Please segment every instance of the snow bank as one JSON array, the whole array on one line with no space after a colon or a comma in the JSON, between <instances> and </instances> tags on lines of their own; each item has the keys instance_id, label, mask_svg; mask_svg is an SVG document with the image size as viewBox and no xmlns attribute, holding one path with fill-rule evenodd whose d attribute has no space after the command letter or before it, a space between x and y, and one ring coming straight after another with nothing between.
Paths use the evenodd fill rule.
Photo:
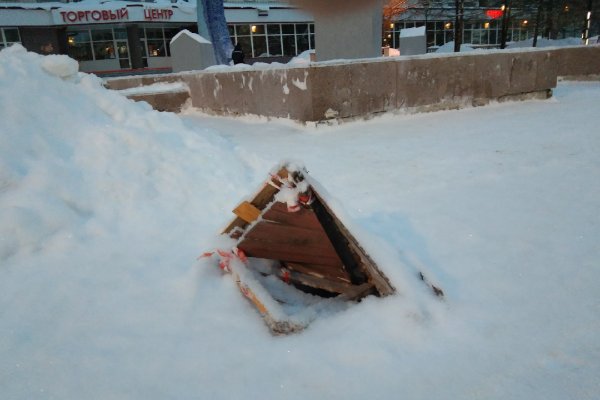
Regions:
<instances>
[{"instance_id":1,"label":"snow bank","mask_svg":"<svg viewBox=\"0 0 600 400\"><path fill-rule=\"evenodd\" d=\"M159 82L153 84L142 86L119 90L118 92L124 96L135 95L149 94L168 93L187 91L189 92L189 87L186 83L182 82Z\"/></svg>"},{"instance_id":2,"label":"snow bank","mask_svg":"<svg viewBox=\"0 0 600 400\"><path fill-rule=\"evenodd\" d=\"M401 396L407 399L596 399L600 372L598 293L600 248L598 135L600 90L599 83L559 84L553 100L510 103L466 110L405 116L392 115L340 125L314 127L252 117L237 119L159 113L105 89L94 75L49 73L42 66L44 58L16 46L0 51L0 360L1 398L111 399L270 398L392 399ZM235 283L208 260L194 261L199 254L221 244L212 240L239 200L253 192L273 165L283 158L302 159L326 200L396 286L399 294L382 299L368 297L358 304L316 320L303 334L273 339L252 306L240 295ZM415 275L420 270L446 291L446 301L437 301ZM58 61L52 71L74 71Z\"/></svg>"},{"instance_id":3,"label":"snow bank","mask_svg":"<svg viewBox=\"0 0 600 400\"><path fill-rule=\"evenodd\" d=\"M65 55L49 55L43 59L40 65L46 72L50 74L65 79L63 78L75 77L77 73L79 68L77 61Z\"/></svg>"},{"instance_id":4,"label":"snow bank","mask_svg":"<svg viewBox=\"0 0 600 400\"><path fill-rule=\"evenodd\" d=\"M541 48L550 47L554 47L575 46L582 45L582 41L581 38L572 37L568 38L560 39L548 39L540 37L539 36L536 46ZM527 40L507 43L507 48L512 49L517 49L529 47L532 47L533 43L533 38Z\"/></svg>"},{"instance_id":5,"label":"snow bank","mask_svg":"<svg viewBox=\"0 0 600 400\"><path fill-rule=\"evenodd\" d=\"M455 41L450 41L439 47L435 52L435 54L452 53L454 52ZM472 47L467 44L462 44L460 50L460 52L469 52L476 51L476 49Z\"/></svg>"},{"instance_id":6,"label":"snow bank","mask_svg":"<svg viewBox=\"0 0 600 400\"><path fill-rule=\"evenodd\" d=\"M207 191L221 197L221 202L236 201L229 182L237 175L244 176L243 167L228 144L207 132L195 133L188 130L174 114L154 112L146 103L134 103L115 92L104 89L101 80L94 76L77 72L77 62L65 56L42 56L26 52L21 45L15 45L0 52L0 107L2 113L0 133L0 261L5 262L9 258L53 248L58 249L85 238L114 235L117 231L134 233L142 227L160 232L165 221L176 225L182 222L181 207L188 209L190 218L200 221L207 213L220 212L223 206L201 202ZM173 169L182 160L186 160L184 169Z\"/></svg>"}]
</instances>

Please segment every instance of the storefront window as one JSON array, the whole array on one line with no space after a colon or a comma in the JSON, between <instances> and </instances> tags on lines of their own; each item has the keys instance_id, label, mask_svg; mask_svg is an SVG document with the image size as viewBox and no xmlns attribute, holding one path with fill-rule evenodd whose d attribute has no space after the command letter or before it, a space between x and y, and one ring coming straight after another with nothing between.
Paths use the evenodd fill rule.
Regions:
<instances>
[{"instance_id":1,"label":"storefront window","mask_svg":"<svg viewBox=\"0 0 600 400\"><path fill-rule=\"evenodd\" d=\"M265 25L261 24L251 25L251 31L253 35L264 35L265 33Z\"/></svg>"},{"instance_id":2,"label":"storefront window","mask_svg":"<svg viewBox=\"0 0 600 400\"><path fill-rule=\"evenodd\" d=\"M314 24L304 23L295 24L243 24L229 25L232 43L239 43L247 57L286 56L295 56L303 51L314 48Z\"/></svg>"},{"instance_id":3,"label":"storefront window","mask_svg":"<svg viewBox=\"0 0 600 400\"><path fill-rule=\"evenodd\" d=\"M285 34L295 34L294 24L282 24L282 33Z\"/></svg>"},{"instance_id":4,"label":"storefront window","mask_svg":"<svg viewBox=\"0 0 600 400\"><path fill-rule=\"evenodd\" d=\"M0 28L0 49L7 47L15 43L20 43L20 37L19 33L18 28Z\"/></svg>"},{"instance_id":5,"label":"storefront window","mask_svg":"<svg viewBox=\"0 0 600 400\"><path fill-rule=\"evenodd\" d=\"M170 43L171 39L181 30L178 28L173 28L171 29L165 28L164 31L165 40L166 42L167 56L171 56L170 49Z\"/></svg>"},{"instance_id":6,"label":"storefront window","mask_svg":"<svg viewBox=\"0 0 600 400\"><path fill-rule=\"evenodd\" d=\"M148 52L148 57L166 57L166 50L164 42L164 36L162 28L146 28L146 40Z\"/></svg>"},{"instance_id":7,"label":"storefront window","mask_svg":"<svg viewBox=\"0 0 600 400\"><path fill-rule=\"evenodd\" d=\"M147 49L146 45L145 40L141 39L140 42L140 47L142 55L142 63L143 67L147 67L148 65L148 58Z\"/></svg>"},{"instance_id":8,"label":"storefront window","mask_svg":"<svg viewBox=\"0 0 600 400\"><path fill-rule=\"evenodd\" d=\"M295 41L295 36L291 35L284 35L282 36L283 42L283 47L284 55L289 56L293 56L297 55Z\"/></svg>"},{"instance_id":9,"label":"storefront window","mask_svg":"<svg viewBox=\"0 0 600 400\"><path fill-rule=\"evenodd\" d=\"M264 57L269 55L267 49L266 41L266 37L264 36L260 36L256 37L257 36L253 37L254 57Z\"/></svg>"},{"instance_id":10,"label":"storefront window","mask_svg":"<svg viewBox=\"0 0 600 400\"><path fill-rule=\"evenodd\" d=\"M246 56L252 56L252 44L251 37L249 36L238 36L237 43L241 46L242 50Z\"/></svg>"},{"instance_id":11,"label":"storefront window","mask_svg":"<svg viewBox=\"0 0 600 400\"><path fill-rule=\"evenodd\" d=\"M72 30L67 32L68 55L73 58L79 61L91 61L98 60L119 59L119 63L122 68L128 68L130 64L126 30L124 28L110 29L97 29L89 28L85 29Z\"/></svg>"},{"instance_id":12,"label":"storefront window","mask_svg":"<svg viewBox=\"0 0 600 400\"><path fill-rule=\"evenodd\" d=\"M248 25L237 25L236 28L236 34L239 35L250 35L250 26Z\"/></svg>"},{"instance_id":13,"label":"storefront window","mask_svg":"<svg viewBox=\"0 0 600 400\"><path fill-rule=\"evenodd\" d=\"M67 36L68 50L68 55L73 58L79 61L89 61L94 60L93 54L90 34L88 29L84 30L68 32Z\"/></svg>"},{"instance_id":14,"label":"storefront window","mask_svg":"<svg viewBox=\"0 0 600 400\"><path fill-rule=\"evenodd\" d=\"M114 37L112 29L92 29L91 31L92 35L92 39L94 42L103 41L111 41L115 38Z\"/></svg>"},{"instance_id":15,"label":"storefront window","mask_svg":"<svg viewBox=\"0 0 600 400\"><path fill-rule=\"evenodd\" d=\"M113 42L94 42L94 51L95 59L97 60L112 59L116 58L114 49Z\"/></svg>"},{"instance_id":16,"label":"storefront window","mask_svg":"<svg viewBox=\"0 0 600 400\"><path fill-rule=\"evenodd\" d=\"M91 30L93 44L94 56L96 60L111 59L116 58L115 54L114 45L114 38L112 29L102 29L100 30Z\"/></svg>"},{"instance_id":17,"label":"storefront window","mask_svg":"<svg viewBox=\"0 0 600 400\"><path fill-rule=\"evenodd\" d=\"M116 46L116 53L119 60L120 68L124 68L127 69L131 68L131 65L129 57L129 51L127 37L127 32L125 28L114 28L114 34Z\"/></svg>"},{"instance_id":18,"label":"storefront window","mask_svg":"<svg viewBox=\"0 0 600 400\"><path fill-rule=\"evenodd\" d=\"M307 50L309 50L310 46L309 37L309 29L308 24L296 24L297 46L297 53L299 54Z\"/></svg>"},{"instance_id":19,"label":"storefront window","mask_svg":"<svg viewBox=\"0 0 600 400\"><path fill-rule=\"evenodd\" d=\"M142 42L142 46L145 50L148 57L170 57L170 40L181 30L178 28L141 28L139 31L139 36Z\"/></svg>"},{"instance_id":20,"label":"storefront window","mask_svg":"<svg viewBox=\"0 0 600 400\"><path fill-rule=\"evenodd\" d=\"M269 54L272 56L278 56L282 55L282 52L281 39L280 35L270 35L268 36L268 40Z\"/></svg>"},{"instance_id":21,"label":"storefront window","mask_svg":"<svg viewBox=\"0 0 600 400\"><path fill-rule=\"evenodd\" d=\"M278 24L271 24L267 25L267 33L270 35L280 35L281 33L281 26Z\"/></svg>"}]
</instances>

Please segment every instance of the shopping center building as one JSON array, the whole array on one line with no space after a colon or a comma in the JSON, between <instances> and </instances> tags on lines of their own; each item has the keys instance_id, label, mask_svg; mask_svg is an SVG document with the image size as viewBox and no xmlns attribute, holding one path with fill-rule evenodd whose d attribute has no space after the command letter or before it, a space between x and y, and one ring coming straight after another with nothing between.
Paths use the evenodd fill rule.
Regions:
<instances>
[{"instance_id":1,"label":"shopping center building","mask_svg":"<svg viewBox=\"0 0 600 400\"><path fill-rule=\"evenodd\" d=\"M81 70L103 74L135 72L151 72L170 71L171 67L169 41L184 28L197 33L197 18L195 2L180 1L170 2L158 0L154 2L111 1L102 2L88 1L64 3L56 2L33 3L29 2L10 3L0 2L0 49L15 43L20 43L28 49L43 54L67 54L79 61ZM241 44L247 59L285 60L314 47L314 26L311 15L286 3L271 1L251 2L231 1L225 3L225 13L232 40Z\"/></svg>"}]
</instances>

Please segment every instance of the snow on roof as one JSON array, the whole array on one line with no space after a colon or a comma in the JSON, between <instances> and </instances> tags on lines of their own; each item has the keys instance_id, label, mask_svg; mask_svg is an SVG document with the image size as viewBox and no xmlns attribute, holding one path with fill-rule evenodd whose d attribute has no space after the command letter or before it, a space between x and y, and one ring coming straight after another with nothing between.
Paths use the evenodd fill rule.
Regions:
<instances>
[{"instance_id":1,"label":"snow on roof","mask_svg":"<svg viewBox=\"0 0 600 400\"><path fill-rule=\"evenodd\" d=\"M193 33L186 29L184 29L176 34L171 40L170 43L172 43L177 40L180 36L184 34L191 38L199 43L206 44L212 44L211 42L203 37L196 33Z\"/></svg>"},{"instance_id":2,"label":"snow on roof","mask_svg":"<svg viewBox=\"0 0 600 400\"><path fill-rule=\"evenodd\" d=\"M400 37L408 37L425 36L425 26L420 27L402 29L400 31Z\"/></svg>"}]
</instances>

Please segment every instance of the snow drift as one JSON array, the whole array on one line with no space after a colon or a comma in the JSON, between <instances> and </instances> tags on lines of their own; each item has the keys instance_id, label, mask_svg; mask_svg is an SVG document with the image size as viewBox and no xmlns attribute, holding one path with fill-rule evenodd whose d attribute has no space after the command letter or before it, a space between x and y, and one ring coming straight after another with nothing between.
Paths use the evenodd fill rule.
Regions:
<instances>
[{"instance_id":1,"label":"snow drift","mask_svg":"<svg viewBox=\"0 0 600 400\"><path fill-rule=\"evenodd\" d=\"M163 231L164 224L182 226L180 209L187 209L191 219L218 212L231 193L236 177L245 178L244 165L237 159L229 144L209 132L194 133L184 127L180 119L173 114L154 112L146 103L135 103L114 92L104 89L101 80L95 76L77 72L77 63L66 56L41 56L27 52L18 44L0 52L0 104L5 116L2 120L0 140L0 237L0 260L23 253L38 251L46 247L66 245L72 237L91 237L136 231L140 226L154 230L155 235L169 235ZM206 202L206 193L222 198L217 202Z\"/></svg>"},{"instance_id":2,"label":"snow drift","mask_svg":"<svg viewBox=\"0 0 600 400\"><path fill-rule=\"evenodd\" d=\"M75 72L72 62L62 57L43 58L16 46L0 51L0 393L6 399L166 399L317 398L340 399L596 399L600 369L598 296L600 237L598 137L600 83L560 83L551 101L511 103L452 112L386 117L329 127L303 127L289 122L254 118L236 119L158 113L104 89L96 77ZM382 299L366 298L362 303L319 319L300 335L274 339L229 277L196 256L213 247L213 239L240 199L254 190L274 163L289 158L300 159L329 192L328 203L395 284L399 294ZM418 270L434 272L448 299L437 301L414 273Z\"/></svg>"}]
</instances>

